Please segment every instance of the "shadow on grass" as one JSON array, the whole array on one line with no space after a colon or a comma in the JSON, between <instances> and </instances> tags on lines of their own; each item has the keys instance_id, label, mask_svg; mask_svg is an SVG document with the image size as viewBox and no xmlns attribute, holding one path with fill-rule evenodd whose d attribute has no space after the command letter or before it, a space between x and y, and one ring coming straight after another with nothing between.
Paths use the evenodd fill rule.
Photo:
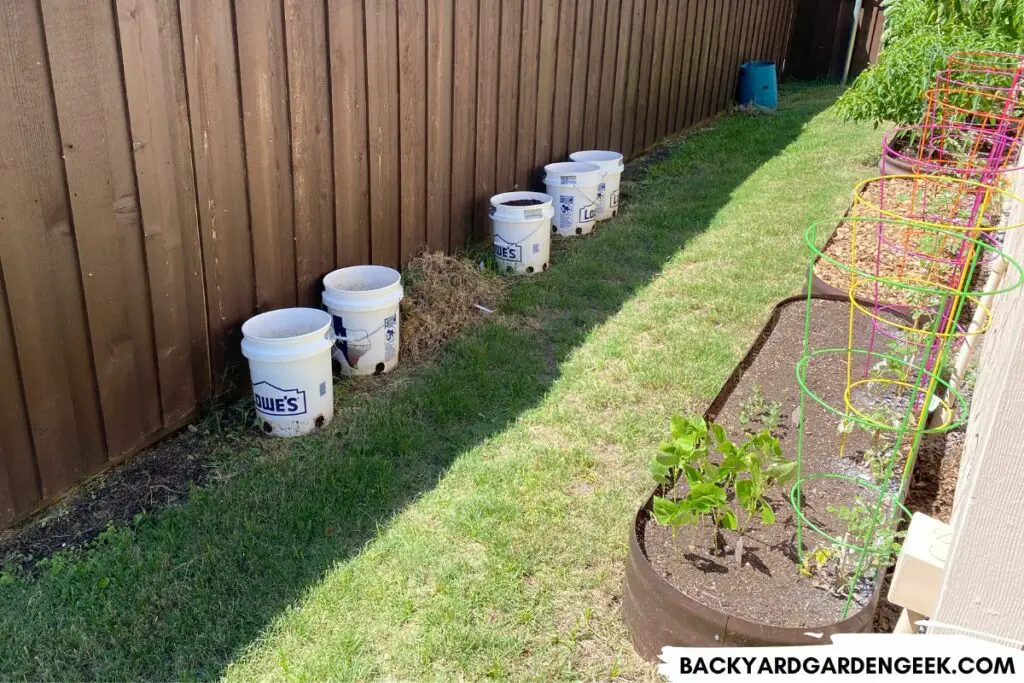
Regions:
<instances>
[{"instance_id":1,"label":"shadow on grass","mask_svg":"<svg viewBox=\"0 0 1024 683\"><path fill-rule=\"evenodd\" d=\"M215 677L281 613L334 566L359 552L393 516L434 485L458 456L498 433L543 399L566 356L661 270L663 264L705 228L740 183L798 136L805 122L829 104L834 90L791 90L787 107L773 116L730 117L675 143L644 179L623 186L633 200L618 220L601 227L594 236L557 247L554 267L541 277L516 284L505 308L513 320L535 320L529 327L492 323L478 327L451 343L440 361L411 373L388 391L346 411L329 429L309 438L265 445L253 465L225 483L195 491L185 506L167 510L131 530L107 531L85 553L56 556L36 579L0 581L0 678L167 679Z\"/></svg>"}]
</instances>

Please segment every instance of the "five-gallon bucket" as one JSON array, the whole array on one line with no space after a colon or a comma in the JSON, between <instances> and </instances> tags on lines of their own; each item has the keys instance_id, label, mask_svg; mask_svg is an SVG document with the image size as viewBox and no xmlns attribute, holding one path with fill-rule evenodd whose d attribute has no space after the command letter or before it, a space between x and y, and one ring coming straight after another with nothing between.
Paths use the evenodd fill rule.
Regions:
<instances>
[{"instance_id":1,"label":"five-gallon bucket","mask_svg":"<svg viewBox=\"0 0 1024 683\"><path fill-rule=\"evenodd\" d=\"M534 192L511 192L492 196L490 214L492 226L493 250L500 269L508 272L533 273L545 271L549 266L551 233L550 227L554 212L551 196Z\"/></svg>"},{"instance_id":2,"label":"five-gallon bucket","mask_svg":"<svg viewBox=\"0 0 1024 683\"><path fill-rule=\"evenodd\" d=\"M551 196L555 204L555 213L552 219L552 231L560 235L567 236L587 234L593 229L598 214L598 194L603 174L600 167L592 163L580 162L561 162L545 165L545 182L547 194Z\"/></svg>"},{"instance_id":3,"label":"five-gallon bucket","mask_svg":"<svg viewBox=\"0 0 1024 683\"><path fill-rule=\"evenodd\" d=\"M743 63L740 67L738 101L739 105L748 105L752 103L757 106L768 109L776 109L778 102L776 64L772 61L760 60Z\"/></svg>"},{"instance_id":4,"label":"five-gallon bucket","mask_svg":"<svg viewBox=\"0 0 1024 683\"><path fill-rule=\"evenodd\" d=\"M622 154L614 151L589 150L575 152L569 155L572 161L591 163L599 167L602 172L602 179L598 187L598 206L597 221L607 220L617 215L621 173L624 167Z\"/></svg>"},{"instance_id":5,"label":"five-gallon bucket","mask_svg":"<svg viewBox=\"0 0 1024 683\"><path fill-rule=\"evenodd\" d=\"M278 436L296 436L306 434L329 423L333 416L333 393L331 352L334 336L331 330L331 316L324 311L308 308L286 308L272 311L255 316L242 325L242 352L249 362L255 409L266 433Z\"/></svg>"},{"instance_id":6,"label":"five-gallon bucket","mask_svg":"<svg viewBox=\"0 0 1024 683\"><path fill-rule=\"evenodd\" d=\"M345 375L361 375L378 374L392 370L397 365L399 354L399 308L403 290L398 271L383 266L363 265L336 270L324 277L323 305L333 317L334 329L337 338L334 356L341 366L341 373Z\"/></svg>"}]
</instances>

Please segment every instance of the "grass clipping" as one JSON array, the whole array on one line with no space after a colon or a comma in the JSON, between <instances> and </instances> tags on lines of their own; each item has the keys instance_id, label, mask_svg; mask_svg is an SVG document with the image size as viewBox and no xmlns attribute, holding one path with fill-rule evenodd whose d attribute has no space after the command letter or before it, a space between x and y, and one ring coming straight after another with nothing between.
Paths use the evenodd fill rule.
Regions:
<instances>
[{"instance_id":1,"label":"grass clipping","mask_svg":"<svg viewBox=\"0 0 1024 683\"><path fill-rule=\"evenodd\" d=\"M403 360L414 363L433 357L444 343L468 325L489 315L476 306L481 306L494 311L503 299L507 285L501 277L480 267L468 259L449 256L442 253L424 251L408 263L403 274L405 295L401 305L401 351Z\"/></svg>"}]
</instances>

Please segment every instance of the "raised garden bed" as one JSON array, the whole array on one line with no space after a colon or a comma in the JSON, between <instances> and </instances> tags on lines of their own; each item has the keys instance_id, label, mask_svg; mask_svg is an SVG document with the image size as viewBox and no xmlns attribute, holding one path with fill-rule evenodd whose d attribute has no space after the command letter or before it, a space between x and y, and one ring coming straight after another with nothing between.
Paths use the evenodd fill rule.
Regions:
<instances>
[{"instance_id":1,"label":"raised garden bed","mask_svg":"<svg viewBox=\"0 0 1024 683\"><path fill-rule=\"evenodd\" d=\"M882 572L871 571L857 584L850 608L844 617L846 595L835 592L824 576L801 576L796 545L796 518L783 490L776 489L765 495L777 518L771 526L752 525L745 535L742 567L735 555L738 533L709 527L683 528L676 533L652 520L653 497L669 493L657 490L637 513L631 535L625 585L624 614L639 654L653 659L663 646L768 645L825 643L830 633L869 631L880 592ZM794 369L803 351L806 297L792 297L777 305L764 329L712 403L704 418L723 426L733 440L768 427L778 437L784 458L796 459L797 420L800 392ZM830 534L841 536L844 526L828 508L853 504L857 498L871 495L872 473L862 456L871 445L868 434L858 431L843 437L835 429L835 417L811 401L806 401L802 475L840 473L849 478L815 478L802 485L805 515ZM849 306L846 297L814 297L809 345L818 349L846 347ZM844 358L808 364L808 383L817 395L836 405L841 404L846 383ZM855 329L854 347L867 345L871 327L866 323ZM804 531L804 551L811 552L822 539ZM892 396L876 396L873 401L892 401Z\"/></svg>"}]
</instances>

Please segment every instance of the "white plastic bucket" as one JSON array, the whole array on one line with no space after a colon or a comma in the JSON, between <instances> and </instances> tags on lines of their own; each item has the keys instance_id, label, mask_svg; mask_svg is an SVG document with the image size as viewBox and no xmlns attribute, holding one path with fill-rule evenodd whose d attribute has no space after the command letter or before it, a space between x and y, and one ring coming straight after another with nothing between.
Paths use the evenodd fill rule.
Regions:
<instances>
[{"instance_id":1,"label":"white plastic bucket","mask_svg":"<svg viewBox=\"0 0 1024 683\"><path fill-rule=\"evenodd\" d=\"M583 162L561 162L545 165L545 182L547 194L552 197L555 207L555 213L552 219L552 232L565 236L570 236L586 234L592 231L597 217L597 201L598 189L602 179L601 169L597 165Z\"/></svg>"},{"instance_id":2,"label":"white plastic bucket","mask_svg":"<svg viewBox=\"0 0 1024 683\"><path fill-rule=\"evenodd\" d=\"M249 362L255 410L262 420L264 432L277 436L297 436L309 433L329 423L333 416L333 391L331 353L334 336L331 330L331 316L324 311L310 308L286 308L272 311L255 316L243 324L241 350Z\"/></svg>"},{"instance_id":3,"label":"white plastic bucket","mask_svg":"<svg viewBox=\"0 0 1024 683\"><path fill-rule=\"evenodd\" d=\"M324 277L323 305L332 316L336 338L334 357L341 365L341 373L348 376L378 374L392 370L399 361L399 308L403 293L400 275L396 270L384 266L362 265L335 270Z\"/></svg>"},{"instance_id":4,"label":"white plastic bucket","mask_svg":"<svg viewBox=\"0 0 1024 683\"><path fill-rule=\"evenodd\" d=\"M623 154L613 151L589 150L575 152L570 155L570 159L577 162L585 162L597 165L602 172L603 176L598 188L598 221L607 220L617 215L621 175L624 169Z\"/></svg>"},{"instance_id":5,"label":"white plastic bucket","mask_svg":"<svg viewBox=\"0 0 1024 683\"><path fill-rule=\"evenodd\" d=\"M544 272L549 265L551 233L549 227L554 214L551 197L545 194L533 192L511 192L492 196L490 214L492 226L493 250L500 269L510 272L529 273Z\"/></svg>"}]
</instances>

